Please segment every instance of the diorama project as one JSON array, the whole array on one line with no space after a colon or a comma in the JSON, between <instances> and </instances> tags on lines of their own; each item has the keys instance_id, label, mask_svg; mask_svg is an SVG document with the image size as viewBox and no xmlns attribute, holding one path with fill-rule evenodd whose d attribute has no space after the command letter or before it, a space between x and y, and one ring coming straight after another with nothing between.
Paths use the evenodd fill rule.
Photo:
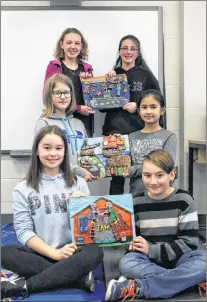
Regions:
<instances>
[{"instance_id":1,"label":"diorama project","mask_svg":"<svg viewBox=\"0 0 207 302\"><path fill-rule=\"evenodd\" d=\"M128 173L128 170L131 165L131 158L130 154L129 147L128 135L111 135L109 136L97 137L78 140L78 164L82 167L88 170L96 179L114 176L122 176Z\"/></svg>"},{"instance_id":2,"label":"diorama project","mask_svg":"<svg viewBox=\"0 0 207 302\"><path fill-rule=\"evenodd\" d=\"M135 228L132 194L125 194L123 195L90 196L86 197L71 197L68 206L68 212L72 234L73 241L78 245L92 244L95 243L102 246L108 246L129 244L129 243L135 236Z\"/></svg>"},{"instance_id":3,"label":"diorama project","mask_svg":"<svg viewBox=\"0 0 207 302\"><path fill-rule=\"evenodd\" d=\"M129 102L130 97L129 86L127 80L126 74L121 74L112 77L108 77L104 76L85 79L81 78L82 88L84 101L86 105L94 109L101 109L118 108L122 107Z\"/></svg>"}]
</instances>

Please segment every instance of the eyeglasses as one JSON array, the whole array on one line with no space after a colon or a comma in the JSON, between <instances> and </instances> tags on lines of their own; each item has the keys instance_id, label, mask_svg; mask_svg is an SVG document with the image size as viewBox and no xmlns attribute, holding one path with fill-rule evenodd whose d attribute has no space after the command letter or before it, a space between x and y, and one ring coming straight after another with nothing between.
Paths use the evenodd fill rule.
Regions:
<instances>
[{"instance_id":1,"label":"eyeglasses","mask_svg":"<svg viewBox=\"0 0 207 302\"><path fill-rule=\"evenodd\" d=\"M138 50L138 48L134 47L129 48L127 47L121 47L120 50L123 50L121 51L125 52L129 51L134 52Z\"/></svg>"},{"instance_id":2,"label":"eyeglasses","mask_svg":"<svg viewBox=\"0 0 207 302\"><path fill-rule=\"evenodd\" d=\"M64 98L68 98L71 97L71 91L63 91L65 92L57 91L53 91L53 94L55 98L61 98L62 94L66 97Z\"/></svg>"}]
</instances>

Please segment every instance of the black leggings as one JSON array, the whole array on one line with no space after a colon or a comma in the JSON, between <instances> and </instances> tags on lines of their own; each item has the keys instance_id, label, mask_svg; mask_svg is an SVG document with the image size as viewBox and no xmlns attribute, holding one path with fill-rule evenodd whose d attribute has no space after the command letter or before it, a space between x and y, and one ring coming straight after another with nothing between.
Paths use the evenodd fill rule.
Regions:
<instances>
[{"instance_id":1,"label":"black leggings","mask_svg":"<svg viewBox=\"0 0 207 302\"><path fill-rule=\"evenodd\" d=\"M6 245L1 247L1 263L4 268L10 270L18 275L27 279L27 287L29 294L33 293L45 291L52 289L57 289L77 282L100 264L103 258L103 252L101 248L96 245L92 245L92 244L84 246L77 251L72 257L58 261L52 260L37 253L31 249L22 245L16 245Z\"/></svg>"},{"instance_id":2,"label":"black leggings","mask_svg":"<svg viewBox=\"0 0 207 302\"><path fill-rule=\"evenodd\" d=\"M125 178L122 176L112 176L111 182L110 183L110 187L109 194L112 195L120 195L124 194L124 190Z\"/></svg>"}]
</instances>

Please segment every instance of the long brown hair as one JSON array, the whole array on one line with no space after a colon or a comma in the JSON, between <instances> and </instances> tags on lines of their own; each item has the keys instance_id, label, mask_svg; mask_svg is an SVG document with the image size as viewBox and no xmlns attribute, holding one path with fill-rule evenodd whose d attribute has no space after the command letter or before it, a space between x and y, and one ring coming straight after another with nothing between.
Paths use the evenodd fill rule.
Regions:
<instances>
[{"instance_id":1,"label":"long brown hair","mask_svg":"<svg viewBox=\"0 0 207 302\"><path fill-rule=\"evenodd\" d=\"M79 62L88 58L88 44L82 33L77 29L75 28L68 28L64 30L57 42L55 50L54 55L55 58L61 60L59 59L64 59L64 52L62 48L60 47L60 43L63 42L66 35L72 33L78 34L81 38L82 48L79 55L78 55L77 59Z\"/></svg>"},{"instance_id":2,"label":"long brown hair","mask_svg":"<svg viewBox=\"0 0 207 302\"><path fill-rule=\"evenodd\" d=\"M152 74L152 72L147 64L144 59L142 55L141 48L141 44L139 40L136 36L130 34L125 36L120 40L118 48L118 52L120 51L122 44L122 42L126 40L130 40L134 42L134 43L137 47L138 51L138 56L135 61L135 66L137 66L143 69L150 71ZM120 54L119 55L114 66L114 69L118 67L121 67L122 63L121 57Z\"/></svg>"},{"instance_id":3,"label":"long brown hair","mask_svg":"<svg viewBox=\"0 0 207 302\"><path fill-rule=\"evenodd\" d=\"M55 87L59 82L64 84L70 88L71 94L71 101L69 105L66 109L65 113L67 114L65 115L71 114L75 111L76 103L75 95L74 91L74 87L71 80L66 76L62 74L53 74L46 82L44 88L43 99L44 105L45 107L41 116L42 117L46 117L51 116L54 112L54 106L52 101L53 95L53 91Z\"/></svg>"},{"instance_id":4,"label":"long brown hair","mask_svg":"<svg viewBox=\"0 0 207 302\"><path fill-rule=\"evenodd\" d=\"M37 154L38 147L40 142L44 136L48 134L52 134L52 133L61 137L64 143L65 152L63 161L60 166L61 171L62 171L66 186L71 187L74 183L76 179L70 168L69 154L68 150L68 146L65 134L64 133L59 126L53 126L49 125L51 126L46 126L40 129L40 130L35 137L33 144L32 150L32 154L28 171L26 177L26 183L29 188L29 186L31 187L38 192L39 192L39 188L40 182L41 181L40 176L42 171L42 167L43 167Z\"/></svg>"}]
</instances>

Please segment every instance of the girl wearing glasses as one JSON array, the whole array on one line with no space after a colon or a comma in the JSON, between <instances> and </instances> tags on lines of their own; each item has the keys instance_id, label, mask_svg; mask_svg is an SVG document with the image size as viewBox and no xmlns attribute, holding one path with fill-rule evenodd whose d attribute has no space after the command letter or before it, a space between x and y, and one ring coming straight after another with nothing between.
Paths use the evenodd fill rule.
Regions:
<instances>
[{"instance_id":1,"label":"girl wearing glasses","mask_svg":"<svg viewBox=\"0 0 207 302\"><path fill-rule=\"evenodd\" d=\"M137 102L142 91L150 89L154 89L160 91L160 88L157 80L154 76L145 62L142 56L140 42L134 35L128 35L123 37L120 41L118 49L119 55L114 67L114 71L108 73L108 76L112 76L116 74L127 74L128 83L130 86L130 102L120 109L121 108L106 110L101 110L101 112L107 112L105 117L105 121L103 127L103 135L108 135L118 133L123 135L131 133L142 129L144 125L140 118L137 114ZM114 176L111 181L109 194L113 195L120 194L124 194L124 185L125 181L124 177L120 176Z\"/></svg>"},{"instance_id":2,"label":"girl wearing glasses","mask_svg":"<svg viewBox=\"0 0 207 302\"><path fill-rule=\"evenodd\" d=\"M82 89L80 80L80 76L84 78L92 77L92 66L84 61L83 60L87 59L88 53L88 45L84 37L80 31L75 28L68 28L64 30L57 42L56 48L54 54L55 60L50 61L47 67L45 78L45 83L49 77L54 74L63 74L69 77L73 83L76 100L77 105L75 106L73 116L82 121L85 126L87 134L90 138L93 134L94 122L94 116L93 118L94 111L89 107L84 105Z\"/></svg>"},{"instance_id":3,"label":"girl wearing glasses","mask_svg":"<svg viewBox=\"0 0 207 302\"><path fill-rule=\"evenodd\" d=\"M60 127L64 132L66 136L69 147L71 168L73 168L73 172L78 175L85 178L85 180L90 180L90 181L94 178L92 174L85 169L82 168L77 165L77 154L78 140L87 137L86 130L83 122L73 116L76 104L75 99L74 88L70 79L66 76L62 74L54 74L46 81L44 89L43 99L45 108L40 118L37 120L35 128L35 135L43 127L47 125L55 125Z\"/></svg>"}]
</instances>

